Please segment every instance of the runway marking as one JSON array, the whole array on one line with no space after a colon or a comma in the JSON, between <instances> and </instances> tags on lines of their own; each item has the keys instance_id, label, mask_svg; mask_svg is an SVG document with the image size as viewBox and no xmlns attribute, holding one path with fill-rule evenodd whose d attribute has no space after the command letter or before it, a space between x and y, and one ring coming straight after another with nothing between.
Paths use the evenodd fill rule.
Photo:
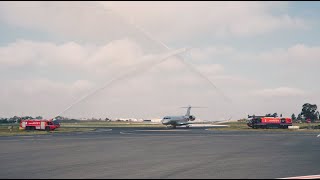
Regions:
<instances>
[{"instance_id":1,"label":"runway marking","mask_svg":"<svg viewBox=\"0 0 320 180\"><path fill-rule=\"evenodd\" d=\"M213 127L231 127L228 125L190 125L190 127L210 127L208 128Z\"/></svg>"},{"instance_id":2,"label":"runway marking","mask_svg":"<svg viewBox=\"0 0 320 180\"><path fill-rule=\"evenodd\" d=\"M320 137L320 133L319 135L316 136L319 137Z\"/></svg>"},{"instance_id":3,"label":"runway marking","mask_svg":"<svg viewBox=\"0 0 320 180\"><path fill-rule=\"evenodd\" d=\"M20 140L0 140L0 141L11 142L22 141Z\"/></svg>"},{"instance_id":4,"label":"runway marking","mask_svg":"<svg viewBox=\"0 0 320 180\"><path fill-rule=\"evenodd\" d=\"M320 175L310 175L308 176L299 176L293 177L279 178L277 179L320 179Z\"/></svg>"},{"instance_id":5,"label":"runway marking","mask_svg":"<svg viewBox=\"0 0 320 180\"><path fill-rule=\"evenodd\" d=\"M185 131L191 131L189 130L134 130L137 131L146 132L150 131L153 132L151 131L156 132L172 132Z\"/></svg>"},{"instance_id":6,"label":"runway marking","mask_svg":"<svg viewBox=\"0 0 320 180\"><path fill-rule=\"evenodd\" d=\"M94 131L92 132L99 132L112 131L112 129L98 129Z\"/></svg>"},{"instance_id":7,"label":"runway marking","mask_svg":"<svg viewBox=\"0 0 320 180\"><path fill-rule=\"evenodd\" d=\"M32 137L36 137L33 135L29 135L31 136L15 136L18 137L27 138Z\"/></svg>"},{"instance_id":8,"label":"runway marking","mask_svg":"<svg viewBox=\"0 0 320 180\"><path fill-rule=\"evenodd\" d=\"M124 132L120 131L120 134L135 134L133 133Z\"/></svg>"}]
</instances>

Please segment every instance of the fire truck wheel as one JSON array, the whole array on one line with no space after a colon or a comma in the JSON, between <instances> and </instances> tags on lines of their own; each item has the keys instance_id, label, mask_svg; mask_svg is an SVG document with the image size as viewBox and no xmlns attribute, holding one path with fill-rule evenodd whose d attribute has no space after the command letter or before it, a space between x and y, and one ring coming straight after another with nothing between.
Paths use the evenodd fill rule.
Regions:
<instances>
[{"instance_id":1,"label":"fire truck wheel","mask_svg":"<svg viewBox=\"0 0 320 180\"><path fill-rule=\"evenodd\" d=\"M46 131L50 131L50 127L46 127L45 129Z\"/></svg>"}]
</instances>

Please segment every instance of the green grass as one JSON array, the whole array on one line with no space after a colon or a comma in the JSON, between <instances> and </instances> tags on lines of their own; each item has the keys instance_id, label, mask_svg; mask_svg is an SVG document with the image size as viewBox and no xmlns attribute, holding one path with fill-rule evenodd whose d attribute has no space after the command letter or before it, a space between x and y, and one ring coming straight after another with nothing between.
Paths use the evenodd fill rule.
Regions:
<instances>
[{"instance_id":1,"label":"green grass","mask_svg":"<svg viewBox=\"0 0 320 180\"><path fill-rule=\"evenodd\" d=\"M8 126L0 126L0 136L5 136L22 135L29 135L44 134L48 134L48 132L44 131L29 131L19 130L19 126L18 125L14 125L11 132L8 128Z\"/></svg>"}]
</instances>

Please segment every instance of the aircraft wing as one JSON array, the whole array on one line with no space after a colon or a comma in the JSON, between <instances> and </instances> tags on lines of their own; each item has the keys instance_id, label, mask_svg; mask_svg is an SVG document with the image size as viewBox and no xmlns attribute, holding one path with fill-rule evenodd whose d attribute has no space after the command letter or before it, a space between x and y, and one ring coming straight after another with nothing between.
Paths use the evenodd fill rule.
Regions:
<instances>
[{"instance_id":1,"label":"aircraft wing","mask_svg":"<svg viewBox=\"0 0 320 180\"><path fill-rule=\"evenodd\" d=\"M181 125L179 126L192 124L194 123L184 122L182 123L177 123L177 125Z\"/></svg>"},{"instance_id":2,"label":"aircraft wing","mask_svg":"<svg viewBox=\"0 0 320 180\"><path fill-rule=\"evenodd\" d=\"M213 121L212 124L219 124L231 122L238 122L238 120L222 120L220 121Z\"/></svg>"},{"instance_id":3,"label":"aircraft wing","mask_svg":"<svg viewBox=\"0 0 320 180\"><path fill-rule=\"evenodd\" d=\"M228 119L214 121L210 120L203 120L203 123L218 124L226 123L231 122L238 122L238 120L230 120L233 118L231 117Z\"/></svg>"}]
</instances>

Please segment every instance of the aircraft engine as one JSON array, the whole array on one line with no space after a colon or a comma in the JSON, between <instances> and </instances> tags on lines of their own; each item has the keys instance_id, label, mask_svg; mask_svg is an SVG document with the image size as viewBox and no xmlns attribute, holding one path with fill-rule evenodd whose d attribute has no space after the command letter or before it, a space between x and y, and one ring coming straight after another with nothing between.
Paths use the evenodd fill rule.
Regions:
<instances>
[{"instance_id":1,"label":"aircraft engine","mask_svg":"<svg viewBox=\"0 0 320 180\"><path fill-rule=\"evenodd\" d=\"M191 115L190 114L189 119L190 121L194 121L196 119L195 116Z\"/></svg>"}]
</instances>

